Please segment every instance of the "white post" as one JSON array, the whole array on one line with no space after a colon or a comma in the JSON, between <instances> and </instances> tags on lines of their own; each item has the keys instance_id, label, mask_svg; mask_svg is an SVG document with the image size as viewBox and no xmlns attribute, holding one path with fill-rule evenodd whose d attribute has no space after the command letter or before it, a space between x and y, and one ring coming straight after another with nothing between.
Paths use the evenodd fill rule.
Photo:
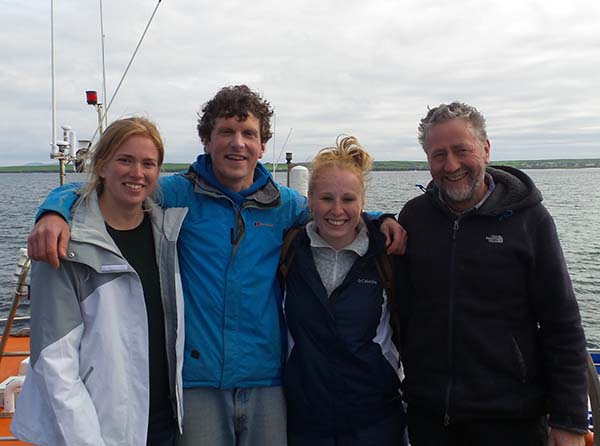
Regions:
<instances>
[{"instance_id":1,"label":"white post","mask_svg":"<svg viewBox=\"0 0 600 446\"><path fill-rule=\"evenodd\" d=\"M290 182L289 187L298 191L302 196L308 196L308 188L310 177L310 172L306 167L298 165L292 168L290 172Z\"/></svg>"}]
</instances>

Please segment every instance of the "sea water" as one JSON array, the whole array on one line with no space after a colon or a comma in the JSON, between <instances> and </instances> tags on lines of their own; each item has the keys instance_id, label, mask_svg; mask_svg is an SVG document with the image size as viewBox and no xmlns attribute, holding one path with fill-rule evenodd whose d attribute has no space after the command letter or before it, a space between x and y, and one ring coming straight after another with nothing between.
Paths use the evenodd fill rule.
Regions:
<instances>
[{"instance_id":1,"label":"sea water","mask_svg":"<svg viewBox=\"0 0 600 446\"><path fill-rule=\"evenodd\" d=\"M554 218L581 311L583 322L590 347L600 348L600 309L598 303L600 299L600 187L600 169L557 169L553 170L533 170L527 171L544 195L544 203ZM18 260L18 249L26 246L26 239L32 225L37 208L46 194L59 183L57 174L47 173L30 173L26 174L0 174L0 317L6 314L14 293L16 280L13 274ZM412 172L373 172L368 182L366 209L397 213L406 201L422 192L416 184L426 185L430 178L428 171ZM87 177L81 174L69 174L66 181L82 181ZM278 181L284 181L284 174L277 174ZM26 311L26 303L22 311Z\"/></svg>"}]
</instances>

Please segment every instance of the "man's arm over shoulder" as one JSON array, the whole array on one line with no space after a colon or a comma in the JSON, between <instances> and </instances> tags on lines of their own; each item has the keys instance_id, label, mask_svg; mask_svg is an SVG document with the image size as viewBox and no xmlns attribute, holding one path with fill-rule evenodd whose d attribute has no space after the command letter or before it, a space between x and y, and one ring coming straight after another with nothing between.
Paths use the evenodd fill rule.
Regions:
<instances>
[{"instance_id":1,"label":"man's arm over shoulder","mask_svg":"<svg viewBox=\"0 0 600 446\"><path fill-rule=\"evenodd\" d=\"M155 194L156 200L159 205L164 208L181 207L185 207L189 206L189 200L192 194L194 186L193 182L184 175L188 172L186 171L182 171L177 173L160 177L159 182L159 187L156 189Z\"/></svg>"},{"instance_id":2,"label":"man's arm over shoulder","mask_svg":"<svg viewBox=\"0 0 600 446\"><path fill-rule=\"evenodd\" d=\"M286 207L289 213L288 212L289 223L285 229L287 230L294 226L306 224L310 217L308 209L307 198L302 195L293 189L285 187L280 187L281 205Z\"/></svg>"},{"instance_id":3,"label":"man's arm over shoulder","mask_svg":"<svg viewBox=\"0 0 600 446\"><path fill-rule=\"evenodd\" d=\"M70 237L70 233L68 223L71 218L71 210L78 197L76 191L80 189L82 183L70 183L53 190L44 201L40 207L36 216L36 223L28 238L28 254L31 259L50 263L55 269L59 267L59 258L65 258L67 245Z\"/></svg>"},{"instance_id":4,"label":"man's arm over shoulder","mask_svg":"<svg viewBox=\"0 0 600 446\"><path fill-rule=\"evenodd\" d=\"M362 216L364 219L368 219L376 223L376 226L386 239L385 244L387 255L404 255L406 250L407 238L407 233L403 226L398 223L395 214L376 212L364 212Z\"/></svg>"},{"instance_id":5,"label":"man's arm over shoulder","mask_svg":"<svg viewBox=\"0 0 600 446\"><path fill-rule=\"evenodd\" d=\"M38 221L42 215L48 212L54 212L60 215L69 223L71 216L71 209L79 197L77 191L82 187L83 183L76 182L74 183L69 183L54 189L49 194L39 207L35 220Z\"/></svg>"},{"instance_id":6,"label":"man's arm over shoulder","mask_svg":"<svg viewBox=\"0 0 600 446\"><path fill-rule=\"evenodd\" d=\"M399 226L392 215L379 212L369 212L367 215L372 219L381 219L382 223L385 219L385 224L380 228L386 237L386 246L389 254L403 254L406 246L406 233L400 224ZM287 230L294 226L306 224L310 217L307 205L307 198L301 195L293 189L281 186L280 191L282 205L288 206L290 219L290 225L285 228Z\"/></svg>"},{"instance_id":7,"label":"man's arm over shoulder","mask_svg":"<svg viewBox=\"0 0 600 446\"><path fill-rule=\"evenodd\" d=\"M533 252L533 263L529 276L530 291L532 295L534 310L539 323L543 370L548 387L550 406L549 423L552 427L582 434L587 433L588 421L586 360L586 342L579 310L553 219L543 205L538 206L531 236Z\"/></svg>"}]
</instances>

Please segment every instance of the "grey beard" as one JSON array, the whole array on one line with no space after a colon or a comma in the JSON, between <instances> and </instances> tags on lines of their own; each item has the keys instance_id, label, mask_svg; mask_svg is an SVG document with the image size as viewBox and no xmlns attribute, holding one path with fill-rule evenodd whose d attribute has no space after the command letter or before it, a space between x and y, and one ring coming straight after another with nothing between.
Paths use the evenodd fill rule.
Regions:
<instances>
[{"instance_id":1,"label":"grey beard","mask_svg":"<svg viewBox=\"0 0 600 446\"><path fill-rule=\"evenodd\" d=\"M484 177L478 177L475 181L468 184L459 188L459 187L446 188L442 187L438 184L438 188L439 188L445 201L453 201L451 202L461 203L469 201L473 199L476 192L480 187L484 180Z\"/></svg>"}]
</instances>

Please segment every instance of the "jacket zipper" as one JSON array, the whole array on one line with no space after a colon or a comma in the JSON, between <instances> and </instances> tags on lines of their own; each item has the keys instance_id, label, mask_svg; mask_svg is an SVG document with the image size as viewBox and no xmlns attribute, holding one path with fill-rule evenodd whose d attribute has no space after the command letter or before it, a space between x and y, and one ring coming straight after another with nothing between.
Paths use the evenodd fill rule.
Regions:
<instances>
[{"instance_id":1,"label":"jacket zipper","mask_svg":"<svg viewBox=\"0 0 600 446\"><path fill-rule=\"evenodd\" d=\"M163 249L169 249L169 242L163 247L163 241L160 239L155 252L156 257L156 261L159 266L159 279L161 295L161 304L163 311L164 328L165 340L168 346L176 345L176 333L177 327L175 327L175 333L170 332L172 328L168 320L167 313L169 309L166 307L167 303L165 299L165 295L170 295L174 299L175 313L177 313L177 301L175 288L175 284L171 278L166 285L162 279L160 267ZM173 357L167 352L166 356L167 362L169 386L169 400L176 420L179 420L179 416L177 380L175 377L177 366L177 356ZM173 262L168 267L174 269ZM178 324L177 315L175 325ZM171 258L172 250L169 255ZM173 277L175 275L173 270Z\"/></svg>"},{"instance_id":2,"label":"jacket zipper","mask_svg":"<svg viewBox=\"0 0 600 446\"><path fill-rule=\"evenodd\" d=\"M454 296L455 292L454 287L454 273L455 265L456 243L457 233L459 229L459 222L460 218L456 218L453 223L450 274L451 279L450 288L448 320L448 361L450 372L450 377L447 384L445 395L445 411L443 425L446 427L450 425L451 419L449 415L449 409L451 390L453 386L454 376L453 353L453 324Z\"/></svg>"}]
</instances>

